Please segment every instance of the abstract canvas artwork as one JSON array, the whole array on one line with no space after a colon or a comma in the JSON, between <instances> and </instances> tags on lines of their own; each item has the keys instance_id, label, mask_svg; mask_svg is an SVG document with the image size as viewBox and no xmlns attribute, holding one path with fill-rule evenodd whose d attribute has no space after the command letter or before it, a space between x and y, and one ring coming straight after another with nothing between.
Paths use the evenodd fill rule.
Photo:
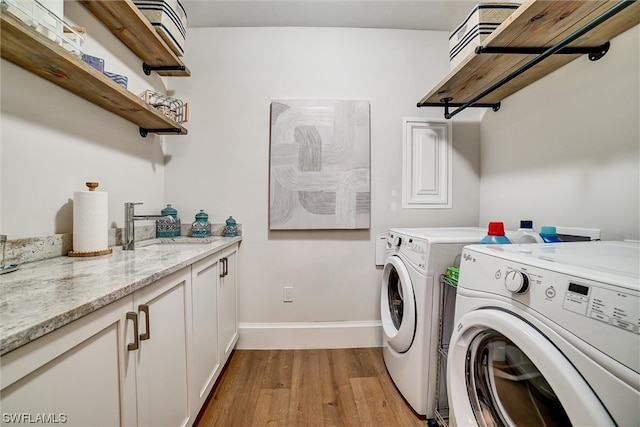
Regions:
<instances>
[{"instance_id":1,"label":"abstract canvas artwork","mask_svg":"<svg viewBox=\"0 0 640 427\"><path fill-rule=\"evenodd\" d=\"M271 106L270 194L270 230L353 229L368 229L370 225L370 145L369 102L356 100L273 100Z\"/></svg>"}]
</instances>

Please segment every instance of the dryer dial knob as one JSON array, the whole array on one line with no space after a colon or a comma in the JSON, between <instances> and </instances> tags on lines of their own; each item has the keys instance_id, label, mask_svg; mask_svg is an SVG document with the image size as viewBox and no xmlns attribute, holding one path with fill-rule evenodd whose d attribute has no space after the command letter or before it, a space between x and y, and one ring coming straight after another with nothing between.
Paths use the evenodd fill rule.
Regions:
<instances>
[{"instance_id":1,"label":"dryer dial knob","mask_svg":"<svg viewBox=\"0 0 640 427\"><path fill-rule=\"evenodd\" d=\"M393 242L394 246L399 247L400 247L402 242L402 238L398 236L396 237L395 237Z\"/></svg>"},{"instance_id":2,"label":"dryer dial knob","mask_svg":"<svg viewBox=\"0 0 640 427\"><path fill-rule=\"evenodd\" d=\"M529 280L528 276L524 273L520 271L516 270L510 270L505 276L505 285L506 289L515 294L521 294L527 292L529 287Z\"/></svg>"}]
</instances>

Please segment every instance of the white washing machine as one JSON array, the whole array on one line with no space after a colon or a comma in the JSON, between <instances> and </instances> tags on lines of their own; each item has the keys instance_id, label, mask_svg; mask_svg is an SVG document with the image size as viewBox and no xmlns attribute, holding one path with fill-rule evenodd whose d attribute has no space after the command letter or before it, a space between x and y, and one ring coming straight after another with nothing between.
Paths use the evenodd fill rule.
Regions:
<instances>
[{"instance_id":1,"label":"white washing machine","mask_svg":"<svg viewBox=\"0 0 640 427\"><path fill-rule=\"evenodd\" d=\"M433 419L434 415L437 363L437 348L439 321L439 298L440 294L439 277L458 259L465 244L478 243L486 234L486 230L481 228L435 228L403 229L389 229L387 239L381 291L381 315L383 330L383 354L386 367L397 388L417 414Z\"/></svg>"},{"instance_id":2,"label":"white washing machine","mask_svg":"<svg viewBox=\"0 0 640 427\"><path fill-rule=\"evenodd\" d=\"M455 308L455 325L448 353L447 376L450 421L452 425L465 426L640 426L640 243L604 241L529 245L471 245L463 249Z\"/></svg>"}]
</instances>

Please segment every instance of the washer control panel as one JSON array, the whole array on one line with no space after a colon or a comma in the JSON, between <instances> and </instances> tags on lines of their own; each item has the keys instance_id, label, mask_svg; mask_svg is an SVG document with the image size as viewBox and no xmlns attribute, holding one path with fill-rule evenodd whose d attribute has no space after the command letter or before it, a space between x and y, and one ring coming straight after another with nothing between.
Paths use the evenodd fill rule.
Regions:
<instances>
[{"instance_id":1,"label":"washer control panel","mask_svg":"<svg viewBox=\"0 0 640 427\"><path fill-rule=\"evenodd\" d=\"M638 307L640 307L640 298L636 296L626 293L593 285L586 284L582 282L570 280L563 298L563 308L570 311L631 332L640 333L640 321L638 318Z\"/></svg>"},{"instance_id":2,"label":"washer control panel","mask_svg":"<svg viewBox=\"0 0 640 427\"><path fill-rule=\"evenodd\" d=\"M505 276L505 285L506 289L515 294L519 294L527 292L529 288L529 278L527 274L519 270L511 269Z\"/></svg>"},{"instance_id":3,"label":"washer control panel","mask_svg":"<svg viewBox=\"0 0 640 427\"><path fill-rule=\"evenodd\" d=\"M640 345L640 289L625 285L606 283L586 277L580 277L556 271L551 263L549 268L543 268L485 254L464 248L462 256L460 278L458 285L458 295L464 295L466 289L481 292L489 299L505 302L509 306L518 307L526 312L536 312L567 331L640 373L640 360L637 356Z\"/></svg>"}]
</instances>

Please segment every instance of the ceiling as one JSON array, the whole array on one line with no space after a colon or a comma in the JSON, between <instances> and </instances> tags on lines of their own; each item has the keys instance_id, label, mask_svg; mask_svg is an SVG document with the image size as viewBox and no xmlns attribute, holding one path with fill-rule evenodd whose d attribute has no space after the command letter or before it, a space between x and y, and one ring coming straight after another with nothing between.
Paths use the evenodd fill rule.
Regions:
<instances>
[{"instance_id":1,"label":"ceiling","mask_svg":"<svg viewBox=\"0 0 640 427\"><path fill-rule=\"evenodd\" d=\"M188 27L261 27L270 26L285 27L289 26L308 27L340 27L451 31L464 20L479 0L470 1L462 0L421 0L413 1L393 0L389 1L377 0L293 0L286 1L272 0L233 0L229 1L217 0L183 0L187 15Z\"/></svg>"}]
</instances>

